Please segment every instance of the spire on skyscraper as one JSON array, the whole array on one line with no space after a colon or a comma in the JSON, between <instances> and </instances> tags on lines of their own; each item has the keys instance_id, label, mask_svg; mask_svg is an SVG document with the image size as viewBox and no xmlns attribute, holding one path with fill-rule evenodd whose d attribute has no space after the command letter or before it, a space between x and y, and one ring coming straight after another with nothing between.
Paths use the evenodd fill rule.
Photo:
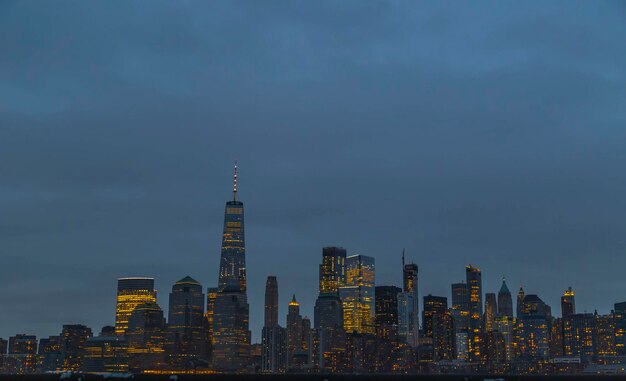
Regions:
<instances>
[{"instance_id":1,"label":"spire on skyscraper","mask_svg":"<svg viewBox=\"0 0 626 381\"><path fill-rule=\"evenodd\" d=\"M237 191L237 160L235 160L234 165L234 173L233 177L234 181L233 186L233 200L236 201Z\"/></svg>"}]
</instances>

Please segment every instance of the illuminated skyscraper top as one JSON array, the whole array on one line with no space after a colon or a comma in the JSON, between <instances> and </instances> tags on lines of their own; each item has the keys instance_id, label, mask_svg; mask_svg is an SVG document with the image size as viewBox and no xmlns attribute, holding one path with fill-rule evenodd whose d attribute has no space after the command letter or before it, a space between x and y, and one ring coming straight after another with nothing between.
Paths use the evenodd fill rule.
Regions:
<instances>
[{"instance_id":1,"label":"illuminated skyscraper top","mask_svg":"<svg viewBox=\"0 0 626 381\"><path fill-rule=\"evenodd\" d=\"M246 293L245 241L244 226L244 212L243 203L237 200L237 162L235 162L233 180L233 200L226 202L221 251L221 256L219 278L219 290L223 291L229 286L233 289L237 289L243 293Z\"/></svg>"}]
</instances>

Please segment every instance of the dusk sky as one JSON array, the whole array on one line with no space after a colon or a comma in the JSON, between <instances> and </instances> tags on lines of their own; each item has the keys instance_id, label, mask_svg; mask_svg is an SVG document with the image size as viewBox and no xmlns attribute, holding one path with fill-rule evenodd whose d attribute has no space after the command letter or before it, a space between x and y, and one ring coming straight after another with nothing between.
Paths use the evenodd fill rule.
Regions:
<instances>
[{"instance_id":1,"label":"dusk sky","mask_svg":"<svg viewBox=\"0 0 626 381\"><path fill-rule=\"evenodd\" d=\"M466 264L482 268L484 292L498 292L503 274L514 294L522 282L527 293L536 293L560 316L559 297L569 285L575 290L577 311L607 312L626 295L626 3L622 1L492 1L488 2L248 1L0 1L0 338L24 332L44 336L60 334L62 324L83 323L98 333L103 325L114 325L116 278L124 276L156 277L159 304L166 312L171 284L189 274L207 288L217 284L224 203L232 198L232 161L239 160L239 197L245 204L248 281L253 342L259 342L265 280L270 273L278 277L281 321L286 317L288 301L295 292L304 314L312 318L322 246L343 246L351 253L375 256L377 285L401 284L401 251L420 266L420 295L450 296L450 284L464 279Z\"/></svg>"}]
</instances>

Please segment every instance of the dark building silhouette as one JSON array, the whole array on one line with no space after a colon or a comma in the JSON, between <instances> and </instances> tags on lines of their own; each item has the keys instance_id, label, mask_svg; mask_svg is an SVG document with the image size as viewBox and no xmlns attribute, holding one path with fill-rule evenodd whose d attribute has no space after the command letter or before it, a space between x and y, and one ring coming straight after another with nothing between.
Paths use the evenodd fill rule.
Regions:
<instances>
[{"instance_id":1,"label":"dark building silhouette","mask_svg":"<svg viewBox=\"0 0 626 381\"><path fill-rule=\"evenodd\" d=\"M286 371L288 363L287 338L287 331L278 325L278 303L279 297L277 280L275 276L268 276L266 283L265 296L265 314L264 318L265 324L262 330L261 357L261 371L264 373L282 373Z\"/></svg>"},{"instance_id":2,"label":"dark building silhouette","mask_svg":"<svg viewBox=\"0 0 626 381\"><path fill-rule=\"evenodd\" d=\"M8 347L7 363L5 369L7 373L16 374L31 374L35 372L37 363L37 339L35 335L18 334L9 338Z\"/></svg>"},{"instance_id":3,"label":"dark building silhouette","mask_svg":"<svg viewBox=\"0 0 626 381\"><path fill-rule=\"evenodd\" d=\"M408 304L412 309L409 313L408 319L409 323L406 338L407 343L413 347L418 346L419 336L419 330L420 324L419 319L418 266L414 263L405 263L404 250L402 255L403 277L403 292L409 295L403 297L402 299L407 300Z\"/></svg>"},{"instance_id":4,"label":"dark building silhouette","mask_svg":"<svg viewBox=\"0 0 626 381\"><path fill-rule=\"evenodd\" d=\"M512 296L507 286L505 279L503 278L501 287L498 293L498 298L497 302L498 310L497 315L500 316L514 317L513 313Z\"/></svg>"},{"instance_id":5,"label":"dark building silhouette","mask_svg":"<svg viewBox=\"0 0 626 381\"><path fill-rule=\"evenodd\" d=\"M565 318L576 313L575 306L575 296L574 292L570 286L564 293L561 299L561 313L563 318Z\"/></svg>"},{"instance_id":6,"label":"dark building silhouette","mask_svg":"<svg viewBox=\"0 0 626 381\"><path fill-rule=\"evenodd\" d=\"M394 286L377 286L375 289L375 307L376 311L375 316L376 336L381 339L394 340L398 340L398 295L402 292L401 288Z\"/></svg>"},{"instance_id":7,"label":"dark building silhouette","mask_svg":"<svg viewBox=\"0 0 626 381\"><path fill-rule=\"evenodd\" d=\"M495 319L497 315L497 306L496 297L495 293L485 293L485 302L484 325L484 330L487 332L493 331L495 328Z\"/></svg>"},{"instance_id":8,"label":"dark building silhouette","mask_svg":"<svg viewBox=\"0 0 626 381\"><path fill-rule=\"evenodd\" d=\"M127 340L129 360L129 370L132 372L140 372L146 370L165 368L165 335L166 331L165 320L162 310L158 304L153 302L149 302L137 306L130 316L128 323L128 328L125 335Z\"/></svg>"},{"instance_id":9,"label":"dark building silhouette","mask_svg":"<svg viewBox=\"0 0 626 381\"><path fill-rule=\"evenodd\" d=\"M322 262L319 267L319 290L320 294L338 294L339 287L345 286L346 280L346 269L345 265L346 261L346 249L339 247L324 247L323 250Z\"/></svg>"},{"instance_id":10,"label":"dark building silhouette","mask_svg":"<svg viewBox=\"0 0 626 381\"><path fill-rule=\"evenodd\" d=\"M423 324L423 337L433 338L433 320L435 315L439 313L440 314L444 312L448 309L446 297L434 296L429 294L429 295L423 297L423 316L422 320Z\"/></svg>"},{"instance_id":11,"label":"dark building silhouette","mask_svg":"<svg viewBox=\"0 0 626 381\"><path fill-rule=\"evenodd\" d=\"M56 335L45 338L41 338L39 341L37 371L40 373L62 371L63 369L63 341L61 336Z\"/></svg>"},{"instance_id":12,"label":"dark building silhouette","mask_svg":"<svg viewBox=\"0 0 626 381\"><path fill-rule=\"evenodd\" d=\"M278 325L278 309L279 311L278 288L277 280L276 276L268 276L266 281L265 296L265 302L264 306L265 310L264 319L264 327L273 327Z\"/></svg>"},{"instance_id":13,"label":"dark building silhouette","mask_svg":"<svg viewBox=\"0 0 626 381\"><path fill-rule=\"evenodd\" d=\"M519 318L521 316L521 312L524 298L525 298L525 293L522 286L521 285L517 294L516 305L516 316Z\"/></svg>"},{"instance_id":14,"label":"dark building silhouette","mask_svg":"<svg viewBox=\"0 0 626 381\"><path fill-rule=\"evenodd\" d=\"M169 366L175 368L193 368L206 361L206 331L204 321L204 302L205 302L202 285L191 277L187 276L175 283L169 296L169 310L168 319L166 353Z\"/></svg>"},{"instance_id":15,"label":"dark building silhouette","mask_svg":"<svg viewBox=\"0 0 626 381\"><path fill-rule=\"evenodd\" d=\"M529 362L544 361L549 358L549 342L551 314L551 309L537 295L529 294L524 296L520 306L519 315L515 329L515 335L516 351L515 355L520 361Z\"/></svg>"},{"instance_id":16,"label":"dark building silhouette","mask_svg":"<svg viewBox=\"0 0 626 381\"><path fill-rule=\"evenodd\" d=\"M91 328L85 326L80 324L75 324L71 325L64 325L60 336L62 348L61 347L63 361L62 365L62 369L66 371L77 371L81 369L83 360L84 344L89 338L93 336Z\"/></svg>"},{"instance_id":17,"label":"dark building silhouette","mask_svg":"<svg viewBox=\"0 0 626 381\"><path fill-rule=\"evenodd\" d=\"M563 350L564 356L573 357L580 357L581 361L585 363L591 362L595 359L597 344L597 325L596 316L591 313L571 314L562 318L563 324Z\"/></svg>"}]
</instances>

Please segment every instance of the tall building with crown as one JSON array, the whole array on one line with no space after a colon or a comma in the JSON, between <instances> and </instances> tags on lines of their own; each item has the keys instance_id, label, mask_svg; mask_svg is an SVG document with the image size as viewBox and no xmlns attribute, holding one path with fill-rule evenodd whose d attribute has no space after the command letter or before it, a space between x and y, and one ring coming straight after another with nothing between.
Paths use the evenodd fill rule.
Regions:
<instances>
[{"instance_id":1,"label":"tall building with crown","mask_svg":"<svg viewBox=\"0 0 626 381\"><path fill-rule=\"evenodd\" d=\"M268 276L266 283L265 296L265 307L264 326L262 330L261 369L262 373L282 373L286 371L287 367L287 330L279 325L278 320L278 300L279 296L278 291L278 285L276 276Z\"/></svg>"},{"instance_id":2,"label":"tall building with crown","mask_svg":"<svg viewBox=\"0 0 626 381\"><path fill-rule=\"evenodd\" d=\"M498 293L497 308L498 312L497 315L501 317L504 316L513 317L513 312L512 297L511 293L507 287L505 279L503 277L501 287Z\"/></svg>"}]
</instances>

